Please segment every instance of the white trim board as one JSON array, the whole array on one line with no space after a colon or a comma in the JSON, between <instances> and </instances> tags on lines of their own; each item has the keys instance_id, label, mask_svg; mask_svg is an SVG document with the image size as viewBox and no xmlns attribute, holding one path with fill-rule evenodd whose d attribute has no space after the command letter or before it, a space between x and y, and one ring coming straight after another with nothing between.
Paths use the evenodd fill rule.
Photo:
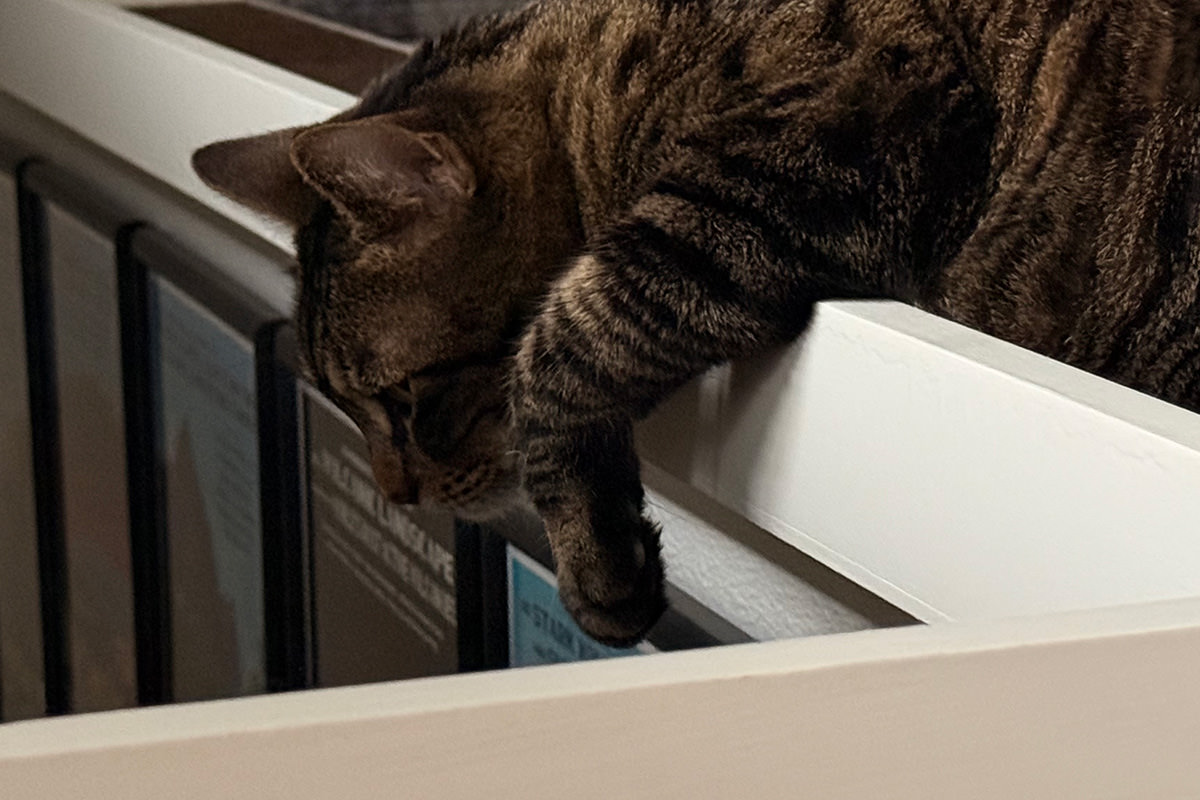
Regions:
<instances>
[{"instance_id":1,"label":"white trim board","mask_svg":"<svg viewBox=\"0 0 1200 800\"><path fill-rule=\"evenodd\" d=\"M1190 798L1200 778L1194 747L1200 732L1200 687L1194 679L1200 647L1200 599L1182 602L1005 621L915 627L602 661L44 720L0 726L0 783L11 800L244 798L545 797L646 797L973 798L1053 797L1057 800Z\"/></svg>"},{"instance_id":2,"label":"white trim board","mask_svg":"<svg viewBox=\"0 0 1200 800\"><path fill-rule=\"evenodd\" d=\"M641 433L649 457L763 528L923 620L980 619L1200 596L1200 416L896 302L823 303L805 340L770 356L718 370L684 390ZM672 429L684 419L698 434L687 439Z\"/></svg>"}]
</instances>

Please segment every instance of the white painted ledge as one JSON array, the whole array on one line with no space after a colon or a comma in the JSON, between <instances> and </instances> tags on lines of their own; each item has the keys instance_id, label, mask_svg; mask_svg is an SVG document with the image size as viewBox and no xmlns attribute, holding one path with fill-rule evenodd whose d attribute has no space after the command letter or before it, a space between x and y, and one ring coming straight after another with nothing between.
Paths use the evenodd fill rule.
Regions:
<instances>
[{"instance_id":1,"label":"white painted ledge","mask_svg":"<svg viewBox=\"0 0 1200 800\"><path fill-rule=\"evenodd\" d=\"M0 726L0 782L7 800L202 800L430 798L849 798L1010 800L1014 798L1175 800L1194 796L1199 777L1194 750L1200 734L1200 687L1195 680L1200 650L1200 600L988 623L925 626L340 689L97 714Z\"/></svg>"},{"instance_id":2,"label":"white painted ledge","mask_svg":"<svg viewBox=\"0 0 1200 800\"><path fill-rule=\"evenodd\" d=\"M932 621L1012 616L1200 596L1200 416L904 305L885 302L823 303L805 340L770 356L716 371L682 392L649 425L644 441L653 458L735 511L919 618ZM681 419L699 432L689 439L671 430Z\"/></svg>"}]
</instances>

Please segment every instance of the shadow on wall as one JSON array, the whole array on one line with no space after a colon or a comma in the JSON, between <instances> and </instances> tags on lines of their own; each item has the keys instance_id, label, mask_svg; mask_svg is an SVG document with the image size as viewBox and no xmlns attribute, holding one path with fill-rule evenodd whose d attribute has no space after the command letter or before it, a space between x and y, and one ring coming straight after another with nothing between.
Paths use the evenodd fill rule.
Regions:
<instances>
[{"instance_id":1,"label":"shadow on wall","mask_svg":"<svg viewBox=\"0 0 1200 800\"><path fill-rule=\"evenodd\" d=\"M525 5L525 0L275 0L278 5L313 14L389 38L407 40L427 38L433 36L457 22L474 15L505 10Z\"/></svg>"}]
</instances>

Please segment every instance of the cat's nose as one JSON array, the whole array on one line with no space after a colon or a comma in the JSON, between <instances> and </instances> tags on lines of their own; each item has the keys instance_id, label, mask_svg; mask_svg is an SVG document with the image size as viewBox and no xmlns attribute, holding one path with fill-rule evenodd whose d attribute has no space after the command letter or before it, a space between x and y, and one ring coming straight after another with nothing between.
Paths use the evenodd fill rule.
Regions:
<instances>
[{"instance_id":1,"label":"cat's nose","mask_svg":"<svg viewBox=\"0 0 1200 800\"><path fill-rule=\"evenodd\" d=\"M412 505L417 503L419 498L419 486L417 481L410 476L396 454L384 448L371 448L371 463L373 474L382 494L392 502L404 505Z\"/></svg>"}]
</instances>

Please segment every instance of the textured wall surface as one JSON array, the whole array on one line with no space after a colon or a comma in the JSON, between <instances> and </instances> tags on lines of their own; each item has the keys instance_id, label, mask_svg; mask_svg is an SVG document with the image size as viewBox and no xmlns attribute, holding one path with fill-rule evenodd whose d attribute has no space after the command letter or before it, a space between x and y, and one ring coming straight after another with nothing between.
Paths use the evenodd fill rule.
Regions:
<instances>
[{"instance_id":1,"label":"textured wall surface","mask_svg":"<svg viewBox=\"0 0 1200 800\"><path fill-rule=\"evenodd\" d=\"M663 553L670 582L757 640L766 640L854 631L910 622L904 615L863 590L794 550L781 559L778 554L760 552L746 542L745 529L754 527L744 520L704 518L692 503L674 501L652 490L647 497L650 515L661 525L663 533Z\"/></svg>"}]
</instances>

